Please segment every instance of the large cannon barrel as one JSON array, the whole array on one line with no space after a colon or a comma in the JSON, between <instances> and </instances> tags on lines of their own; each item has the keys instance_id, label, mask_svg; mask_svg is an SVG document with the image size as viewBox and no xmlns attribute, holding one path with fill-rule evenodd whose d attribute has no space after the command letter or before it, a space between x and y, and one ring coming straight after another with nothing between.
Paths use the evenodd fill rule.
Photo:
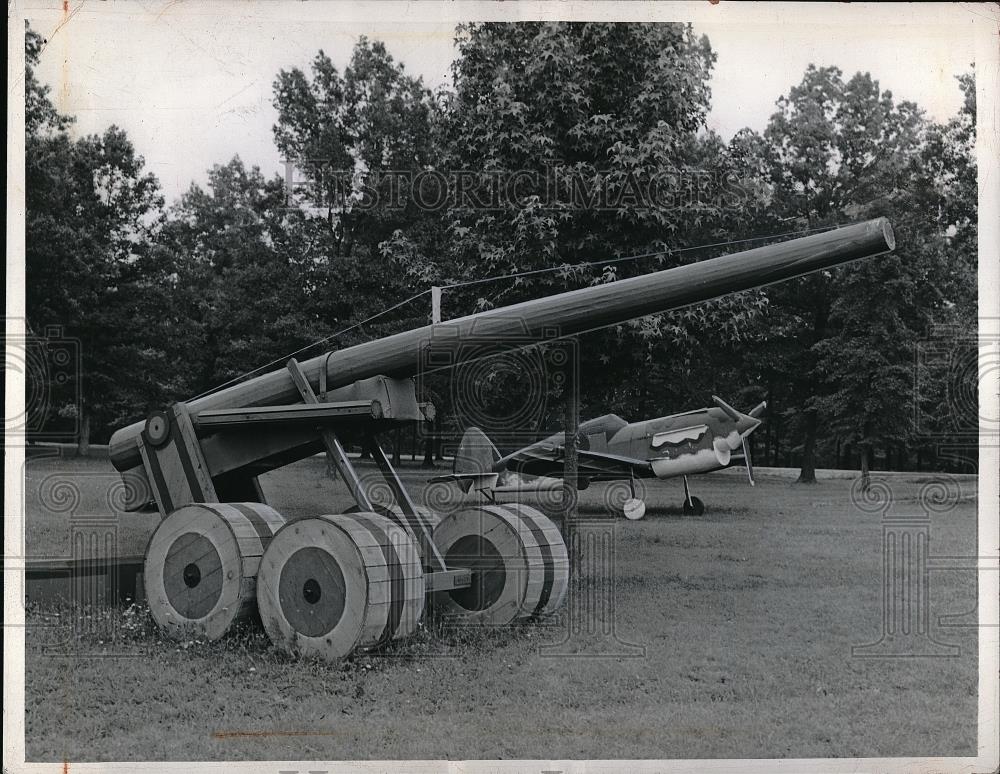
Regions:
<instances>
[{"instance_id":1,"label":"large cannon barrel","mask_svg":"<svg viewBox=\"0 0 1000 774\"><path fill-rule=\"evenodd\" d=\"M451 339L458 348L465 337L485 332L500 343L505 335L513 338L511 347L524 346L525 337L558 330L561 335L571 335L716 298L734 292L756 288L893 250L895 245L891 226L885 217L628 279L567 292L407 331L319 356L301 363L302 371L315 386L324 367L330 389L378 375L401 377L417 375L421 362L421 348L433 338L435 349ZM252 378L187 403L191 411L299 403L301 397L288 371L282 369ZM140 421L117 431L110 441L110 459L120 472L142 464L136 441L144 426Z\"/></svg>"}]
</instances>

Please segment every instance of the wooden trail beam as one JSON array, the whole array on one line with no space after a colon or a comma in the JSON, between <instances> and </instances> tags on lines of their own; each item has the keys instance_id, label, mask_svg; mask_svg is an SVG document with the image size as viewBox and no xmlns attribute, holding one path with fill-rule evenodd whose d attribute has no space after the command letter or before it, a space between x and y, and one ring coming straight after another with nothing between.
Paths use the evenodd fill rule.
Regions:
<instances>
[{"instance_id":1,"label":"wooden trail beam","mask_svg":"<svg viewBox=\"0 0 1000 774\"><path fill-rule=\"evenodd\" d=\"M884 217L857 224L615 282L584 288L427 326L311 358L300 365L308 381L318 388L320 371L324 369L331 388L379 375L402 378L420 373L423 348L433 340L435 352L448 347L457 355L470 335L488 336L502 347L505 336L517 337L513 346L525 347L525 336L540 336L545 331L558 330L560 335L571 335L702 302L731 293L768 285L893 250L895 243L891 227ZM219 408L288 404L298 399L299 392L286 369L255 377L188 402L192 413ZM141 421L117 431L111 438L109 456L117 469L124 472L142 464L135 441L144 427Z\"/></svg>"},{"instance_id":2,"label":"wooden trail beam","mask_svg":"<svg viewBox=\"0 0 1000 774\"><path fill-rule=\"evenodd\" d=\"M24 559L22 567L18 567L18 561L7 559L2 562L2 568L5 572L23 569L25 584L25 599L32 603L46 603L66 601L98 608L116 605L131 601L138 603L144 601L146 596L143 581L144 556L139 555L111 558L29 557Z\"/></svg>"}]
</instances>

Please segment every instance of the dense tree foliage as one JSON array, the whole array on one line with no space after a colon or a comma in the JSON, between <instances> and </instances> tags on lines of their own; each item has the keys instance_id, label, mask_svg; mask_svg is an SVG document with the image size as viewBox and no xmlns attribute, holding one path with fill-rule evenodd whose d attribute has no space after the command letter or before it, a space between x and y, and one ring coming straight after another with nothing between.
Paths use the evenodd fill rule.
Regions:
<instances>
[{"instance_id":1,"label":"dense tree foliage","mask_svg":"<svg viewBox=\"0 0 1000 774\"><path fill-rule=\"evenodd\" d=\"M420 232L434 229L435 213L424 212L409 194L409 181L434 162L437 146L434 140L437 105L419 78L408 76L403 65L394 61L382 42L359 38L349 64L342 76L323 50L314 57L309 76L297 68L280 71L274 83L274 102L279 118L273 129L275 142L286 160L292 185L285 190L290 219L310 235L310 246L316 271L325 271L325 279L317 279L317 293L325 300L316 309L321 321L317 332L325 327L341 330L393 305L413 294L411 279L388 261L380 259L380 245L401 227ZM339 347L367 337L427 322L426 304L422 308L409 306L335 339ZM317 218L326 223L328 234L317 231Z\"/></svg>"},{"instance_id":2,"label":"dense tree foliage","mask_svg":"<svg viewBox=\"0 0 1000 774\"><path fill-rule=\"evenodd\" d=\"M408 77L402 64L396 63L380 41L371 42L362 37L355 47L351 61L342 77L328 56L321 50L313 60L310 79L298 68L280 72L274 83L275 105L279 115L274 130L275 143L286 159L296 184L304 182L298 201L306 206L325 210L335 240L336 254L350 256L357 241L375 255L379 243L415 216L416 203L398 188L405 183L405 173L420 171L433 162L432 115L435 104L420 79Z\"/></svg>"},{"instance_id":3,"label":"dense tree foliage","mask_svg":"<svg viewBox=\"0 0 1000 774\"><path fill-rule=\"evenodd\" d=\"M898 248L890 255L780 285L769 290L769 362L765 377L795 445L801 451L802 481L813 481L818 441L824 436L858 452L862 470L867 470L875 447L904 453L913 431L914 406L913 353L932 323L949 320L975 272L975 257L948 247L949 217L942 212L944 191L939 178L928 173L927 158L935 130L914 103L898 102L865 72L845 80L838 67L810 67L799 84L782 98L760 142L740 141L758 155L750 163L766 175L772 192L766 215L776 223L797 223L812 229L886 215L894 226ZM954 155L964 152L953 142L946 142Z\"/></svg>"},{"instance_id":4,"label":"dense tree foliage","mask_svg":"<svg viewBox=\"0 0 1000 774\"><path fill-rule=\"evenodd\" d=\"M32 73L45 42L29 29L26 36L26 300L29 328L35 336L70 340L81 355L82 373L65 373L66 381L49 385L52 414L78 429L82 445L87 443L92 425L105 428L166 397L173 385L165 344L185 326L170 313L173 267L155 258L153 247L162 222L162 199L156 178L144 170L144 162L123 132L112 125L104 134L73 139L67 131L72 119L59 114Z\"/></svg>"},{"instance_id":5,"label":"dense tree foliage","mask_svg":"<svg viewBox=\"0 0 1000 774\"><path fill-rule=\"evenodd\" d=\"M940 329L974 331L976 316L976 244L975 93L972 73L958 80L966 103L950 122L935 125L912 103L896 100L867 73L846 77L835 67L811 67L782 99L763 133L744 130L727 143L706 128L714 54L708 41L683 24L486 23L458 27L451 85L433 95L377 42L360 38L342 74L321 50L308 70L281 70L274 81L274 140L290 171L271 180L234 157L164 210L158 185L124 134L113 126L100 136L76 138L32 73L45 44L30 30L26 37L27 265L29 322L34 330L56 325L80 341L83 355L83 402L61 396L63 420L79 412L82 439L105 439L113 428L168 400L189 397L325 339L340 347L427 322L428 296L372 320L367 318L435 285L444 286L445 318L711 257L773 238L884 215L894 224L898 249L890 256L581 336L583 416L614 410L633 420L704 404L713 391L745 406L766 398L773 408L754 440L761 462L802 465L802 481L812 480L816 465L849 465L933 463L935 440L958 432L940 406L975 391L974 371L963 370L960 385L947 362L924 363L913 354ZM525 398L516 374L499 370L473 386L500 418ZM444 415L453 415L453 385L443 375L422 384ZM558 428L556 410L541 423Z\"/></svg>"},{"instance_id":6,"label":"dense tree foliage","mask_svg":"<svg viewBox=\"0 0 1000 774\"><path fill-rule=\"evenodd\" d=\"M527 24L471 24L459 28L452 90L443 97L438 170L447 191L440 231L397 232L384 251L416 278L446 284L517 273L516 281L469 285L445 293L444 313L455 316L550 293L613 280L706 257L706 252L678 252L681 247L723 240L734 228L751 200L740 186L724 145L704 127L710 103L709 77L715 57L707 40L681 24L636 24L533 23ZM707 364L706 349L721 354L749 334L764 302L762 294L749 292L681 313L653 316L583 338L583 411L617 411L629 416L660 413L699 396L696 371ZM498 382L491 398L501 404L523 398L508 382ZM622 256L647 254L643 260L617 262Z\"/></svg>"}]
</instances>

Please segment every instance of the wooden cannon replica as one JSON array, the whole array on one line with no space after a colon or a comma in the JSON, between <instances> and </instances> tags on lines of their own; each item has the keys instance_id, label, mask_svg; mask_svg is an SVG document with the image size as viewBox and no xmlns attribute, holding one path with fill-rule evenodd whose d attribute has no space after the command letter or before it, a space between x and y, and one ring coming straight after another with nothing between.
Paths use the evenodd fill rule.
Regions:
<instances>
[{"instance_id":1,"label":"wooden cannon replica","mask_svg":"<svg viewBox=\"0 0 1000 774\"><path fill-rule=\"evenodd\" d=\"M257 610L272 641L284 650L334 659L413 633L429 599L455 619L500 624L551 614L560 606L569 584L569 563L561 532L543 513L524 505L479 504L440 517L415 503L376 440L380 432L433 417L433 406L418 402L413 377L419 373L423 346L460 349L464 338L485 332L502 346L505 336L513 337L511 347L524 346L524 333L568 336L796 277L893 250L894 240L889 222L878 219L621 281L573 291L428 326L329 353L233 385L185 403L177 403L113 434L109 457L126 482L131 511L154 500L163 518L148 545L144 571L149 605L158 624L170 635L220 637L233 622ZM257 476L325 450L357 503L351 513L326 514L290 521L266 504ZM345 450L344 438L362 438L396 503L392 508L375 506Z\"/></svg>"}]
</instances>

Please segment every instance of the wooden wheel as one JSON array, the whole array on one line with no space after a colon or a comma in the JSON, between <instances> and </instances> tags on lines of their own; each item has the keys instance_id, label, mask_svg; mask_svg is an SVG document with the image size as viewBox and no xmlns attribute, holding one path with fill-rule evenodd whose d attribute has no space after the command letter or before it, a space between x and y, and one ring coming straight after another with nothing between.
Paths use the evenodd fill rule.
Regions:
<instances>
[{"instance_id":1,"label":"wooden wheel","mask_svg":"<svg viewBox=\"0 0 1000 774\"><path fill-rule=\"evenodd\" d=\"M449 568L467 568L472 570L472 584L468 587L435 594L435 601L448 616L486 624L504 624L534 615L541 602L545 583L545 565L542 548L531 525L514 510L504 505L481 505L459 511L443 517L434 532L434 541Z\"/></svg>"},{"instance_id":2,"label":"wooden wheel","mask_svg":"<svg viewBox=\"0 0 1000 774\"><path fill-rule=\"evenodd\" d=\"M543 566L543 582L540 596L532 615L536 617L543 617L552 614L562 605L569 585L569 560L567 548L559 528L546 516L535 508L519 503L511 503L507 507L513 509L528 526L541 550Z\"/></svg>"},{"instance_id":3,"label":"wooden wheel","mask_svg":"<svg viewBox=\"0 0 1000 774\"><path fill-rule=\"evenodd\" d=\"M144 578L150 610L156 623L170 636L176 638L201 635L213 640L222 636L234 622L251 615L255 608L255 595L260 559L272 537L285 524L284 517L267 505L249 502L221 504L212 503L187 505L172 512L154 531L147 548L144 566Z\"/></svg>"},{"instance_id":4,"label":"wooden wheel","mask_svg":"<svg viewBox=\"0 0 1000 774\"><path fill-rule=\"evenodd\" d=\"M416 542L416 536L409 523L402 513L402 509L397 505L389 507L378 504L373 504L373 510L377 513L388 518L396 524L408 532ZM419 505L416 509L418 515L432 532L441 519L439 515ZM346 513L351 514L361 513L361 509L357 506L352 506ZM421 545L417 540L418 551Z\"/></svg>"},{"instance_id":5,"label":"wooden wheel","mask_svg":"<svg viewBox=\"0 0 1000 774\"><path fill-rule=\"evenodd\" d=\"M328 515L291 522L275 536L262 559L257 601L264 627L274 644L288 652L317 656L330 660L342 658L356 649L374 647L385 642L407 636L415 630L423 610L425 590L422 569L415 542L407 532L386 517L375 513L358 513L347 515Z\"/></svg>"}]
</instances>

